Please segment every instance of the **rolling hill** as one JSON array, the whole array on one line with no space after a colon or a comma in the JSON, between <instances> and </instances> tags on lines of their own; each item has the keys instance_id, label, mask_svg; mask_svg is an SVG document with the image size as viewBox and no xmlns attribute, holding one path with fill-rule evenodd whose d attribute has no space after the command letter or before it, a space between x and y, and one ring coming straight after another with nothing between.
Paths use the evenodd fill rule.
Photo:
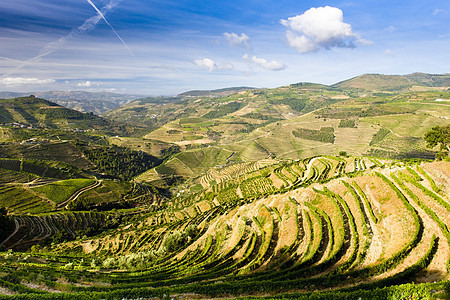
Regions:
<instances>
[{"instance_id":1,"label":"rolling hill","mask_svg":"<svg viewBox=\"0 0 450 300\"><path fill-rule=\"evenodd\" d=\"M147 140L179 145L186 153L176 155L157 170L150 170L138 179L159 180L167 175L176 175L186 178L194 177L208 168L240 162L253 161L273 157L284 159L304 158L317 155L337 155L341 150L353 155L369 155L401 159L406 158L434 158L435 153L428 149L422 137L427 130L434 126L447 124L450 116L448 101L450 97L448 87L430 87L426 90L408 89L395 92L359 91L308 83L298 83L274 89L260 89L243 91L230 96L217 98L199 97L161 104L130 103L117 110L110 112L109 116L115 119L143 125L146 121L153 130L143 137L142 144ZM205 158L194 167L190 162L192 156ZM122 144L123 138L117 138L113 143ZM140 114L126 114L132 111L140 111Z\"/></svg>"},{"instance_id":2,"label":"rolling hill","mask_svg":"<svg viewBox=\"0 0 450 300\"><path fill-rule=\"evenodd\" d=\"M439 87L448 88L450 85L450 74L437 74L415 73L407 75L393 75L371 74L366 74L334 84L333 86L339 88L344 88L357 89L371 91L397 91L404 90L414 87L412 86L433 87Z\"/></svg>"},{"instance_id":3,"label":"rolling hill","mask_svg":"<svg viewBox=\"0 0 450 300\"><path fill-rule=\"evenodd\" d=\"M53 102L33 96L8 99L0 99L0 122L4 124L20 124L25 126L35 126L52 128L71 129L103 129L110 125L107 121L91 113L84 113L61 106Z\"/></svg>"},{"instance_id":4,"label":"rolling hill","mask_svg":"<svg viewBox=\"0 0 450 300\"><path fill-rule=\"evenodd\" d=\"M8 99L33 95L40 98L46 99L65 107L83 112L91 112L100 115L108 110L113 109L138 98L142 98L144 96L122 94L107 92L96 92L74 91L51 91L47 92L30 92L24 93L0 92L0 98Z\"/></svg>"}]
</instances>

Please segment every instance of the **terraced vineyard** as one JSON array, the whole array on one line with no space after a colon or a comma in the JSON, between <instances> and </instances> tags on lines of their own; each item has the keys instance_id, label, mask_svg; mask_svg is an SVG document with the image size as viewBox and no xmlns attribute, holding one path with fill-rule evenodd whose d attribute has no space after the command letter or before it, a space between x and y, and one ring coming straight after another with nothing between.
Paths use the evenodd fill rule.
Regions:
<instances>
[{"instance_id":1,"label":"terraced vineyard","mask_svg":"<svg viewBox=\"0 0 450 300\"><path fill-rule=\"evenodd\" d=\"M22 215L15 218L14 219L16 227L14 232L9 235L0 245L0 247L19 249L27 249L30 245L37 244L48 239L50 239L58 233L63 232L71 238L77 237L77 232L80 231L86 230L91 227L99 227L105 224L106 218L104 214L87 212L81 213L64 213L33 216Z\"/></svg>"},{"instance_id":2,"label":"terraced vineyard","mask_svg":"<svg viewBox=\"0 0 450 300\"><path fill-rule=\"evenodd\" d=\"M25 257L15 253L4 253L0 259L0 274L9 274L14 268L14 280L0 276L1 288L18 299L29 299L40 295L49 298L110 299L129 298L204 298L250 296L258 297L281 295L287 298L362 299L430 298L431 294L446 291L450 267L450 200L449 196L450 162L404 163L364 157L339 157L317 156L309 159L280 162L274 160L242 164L211 171L193 181L198 185L190 192L184 190L162 204L153 203L153 209L137 213L117 212L124 218L121 227L100 234L48 246ZM3 246L9 248L33 240L27 237L44 238L63 228L71 234L79 228L105 223L108 217L99 213L36 215L15 218L18 228ZM24 233L26 224L32 224L36 233Z\"/></svg>"}]
</instances>

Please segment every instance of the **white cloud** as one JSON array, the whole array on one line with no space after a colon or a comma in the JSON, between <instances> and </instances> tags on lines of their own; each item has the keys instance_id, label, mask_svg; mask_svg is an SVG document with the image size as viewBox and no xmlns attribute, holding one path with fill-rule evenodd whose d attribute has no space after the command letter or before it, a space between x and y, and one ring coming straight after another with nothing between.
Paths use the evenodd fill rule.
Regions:
<instances>
[{"instance_id":1,"label":"white cloud","mask_svg":"<svg viewBox=\"0 0 450 300\"><path fill-rule=\"evenodd\" d=\"M16 85L33 85L48 84L56 82L54 81L56 80L50 78L44 79L33 78L15 77L7 77L5 78L1 78L0 81L3 85L15 86Z\"/></svg>"},{"instance_id":2,"label":"white cloud","mask_svg":"<svg viewBox=\"0 0 450 300\"><path fill-rule=\"evenodd\" d=\"M286 67L281 61L277 61L271 60L273 61L267 61L267 60L263 58L259 58L255 56L251 57L247 54L246 53L243 57L244 60L247 60L252 62L256 64L265 69L273 71L278 71L286 69Z\"/></svg>"},{"instance_id":3,"label":"white cloud","mask_svg":"<svg viewBox=\"0 0 450 300\"><path fill-rule=\"evenodd\" d=\"M79 87L89 87L93 84L89 81L84 81L86 82L81 82L76 85Z\"/></svg>"},{"instance_id":4,"label":"white cloud","mask_svg":"<svg viewBox=\"0 0 450 300\"><path fill-rule=\"evenodd\" d=\"M234 66L230 63L226 63L222 65L220 65L219 64L218 69L229 70L235 69L234 68Z\"/></svg>"},{"instance_id":5,"label":"white cloud","mask_svg":"<svg viewBox=\"0 0 450 300\"><path fill-rule=\"evenodd\" d=\"M301 15L296 16L281 20L281 24L285 26L289 29L285 34L291 47L295 48L298 52L303 53L317 51L321 49L329 49L333 47L355 47L355 41L365 44L370 44L371 42L360 38L359 35L353 32L351 25L343 22L343 12L338 8L327 6L326 7L311 8Z\"/></svg>"},{"instance_id":6,"label":"white cloud","mask_svg":"<svg viewBox=\"0 0 450 300\"><path fill-rule=\"evenodd\" d=\"M204 59L200 59L194 60L194 63L198 66L208 70L209 72L213 72L217 70L229 70L234 69L234 66L230 63L221 63L219 64L209 58L202 58Z\"/></svg>"},{"instance_id":7,"label":"white cloud","mask_svg":"<svg viewBox=\"0 0 450 300\"><path fill-rule=\"evenodd\" d=\"M244 46L248 49L250 48L250 40L249 36L244 33L241 33L240 37L238 34L234 33L229 33L225 32L224 35L230 46L234 47L235 46L239 46L243 45Z\"/></svg>"},{"instance_id":8,"label":"white cloud","mask_svg":"<svg viewBox=\"0 0 450 300\"><path fill-rule=\"evenodd\" d=\"M198 66L206 69L210 72L217 70L217 65L212 59L206 58L202 58L204 59L200 59L194 60L194 63Z\"/></svg>"},{"instance_id":9,"label":"white cloud","mask_svg":"<svg viewBox=\"0 0 450 300\"><path fill-rule=\"evenodd\" d=\"M433 11L433 15L446 14L447 14L447 11L443 9L436 9Z\"/></svg>"},{"instance_id":10,"label":"white cloud","mask_svg":"<svg viewBox=\"0 0 450 300\"><path fill-rule=\"evenodd\" d=\"M393 51L390 49L386 49L384 52L385 55L390 57L393 56L394 56L394 51Z\"/></svg>"},{"instance_id":11,"label":"white cloud","mask_svg":"<svg viewBox=\"0 0 450 300\"><path fill-rule=\"evenodd\" d=\"M390 26L386 28L385 27L385 31L390 32L394 32L396 29L396 27L394 26Z\"/></svg>"}]
</instances>

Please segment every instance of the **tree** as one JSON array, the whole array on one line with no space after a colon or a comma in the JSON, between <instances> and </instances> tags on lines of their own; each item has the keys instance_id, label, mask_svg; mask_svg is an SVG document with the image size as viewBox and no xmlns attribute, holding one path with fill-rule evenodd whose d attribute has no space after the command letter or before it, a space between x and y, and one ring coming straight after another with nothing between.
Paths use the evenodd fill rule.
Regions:
<instances>
[{"instance_id":1,"label":"tree","mask_svg":"<svg viewBox=\"0 0 450 300\"><path fill-rule=\"evenodd\" d=\"M0 229L1 227L0 234L0 242L1 242L13 231L15 226L14 223L13 219L9 216L8 215L7 209L4 207L0 207Z\"/></svg>"},{"instance_id":2,"label":"tree","mask_svg":"<svg viewBox=\"0 0 450 300\"><path fill-rule=\"evenodd\" d=\"M441 150L446 150L450 155L450 124L443 126L436 126L434 127L424 135L424 138L427 143L427 147L432 148L437 147L435 146L439 145Z\"/></svg>"},{"instance_id":3,"label":"tree","mask_svg":"<svg viewBox=\"0 0 450 300\"><path fill-rule=\"evenodd\" d=\"M339 154L339 156L346 157L348 157L348 153L345 151L340 151Z\"/></svg>"}]
</instances>

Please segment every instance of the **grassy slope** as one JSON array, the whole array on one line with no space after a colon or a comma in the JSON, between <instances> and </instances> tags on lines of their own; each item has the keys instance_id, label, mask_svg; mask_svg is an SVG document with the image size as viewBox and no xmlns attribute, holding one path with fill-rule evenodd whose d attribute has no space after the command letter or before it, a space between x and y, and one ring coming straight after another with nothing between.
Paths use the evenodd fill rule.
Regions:
<instances>
[{"instance_id":1,"label":"grassy slope","mask_svg":"<svg viewBox=\"0 0 450 300\"><path fill-rule=\"evenodd\" d=\"M33 188L34 191L46 198L58 204L64 201L78 190L91 184L95 182L93 179L69 179L55 182L41 186Z\"/></svg>"},{"instance_id":2,"label":"grassy slope","mask_svg":"<svg viewBox=\"0 0 450 300\"><path fill-rule=\"evenodd\" d=\"M41 264L37 269L33 259L19 260L9 259L6 266L0 263L0 269L4 272L19 262L22 270L29 268L28 272L14 273L19 277L35 282L34 272L44 275L46 286L55 278L70 275L71 280L52 285L54 289L72 292L99 292L105 294L92 294L93 297L102 298L120 295L125 298L158 296L162 293L169 295L184 293L197 298L210 298L226 295L232 297L247 295L276 295L282 292L289 298L299 296L291 293L314 289L319 291L367 284L358 288L371 289L410 281L431 282L447 278L448 274L445 264L435 260L448 258L447 236L443 235L433 219L411 198L402 198L407 188L393 185L393 175L412 172L420 173L418 166L411 166L413 172L397 165L396 169L378 168L355 177L343 177L326 182L259 196L240 202L208 203L206 191L194 200L186 195L173 198L164 209L135 218L115 231L109 231L98 236L52 245L50 253L42 252L52 258L52 264ZM205 229L174 252L170 253L144 267L145 261L138 268L144 271L123 270L134 266L144 254L148 260L154 259L151 250L159 249L174 230L184 231L189 223ZM429 177L419 175L419 182L431 192L431 181L450 177L448 162L421 165ZM255 177L252 188L255 195L268 187L267 177ZM121 266L105 267L100 263L107 258ZM439 214L446 209L435 203L429 208ZM432 249L433 234L439 236L439 244ZM413 188L413 192L425 200L421 191ZM448 195L439 193L433 195L448 200ZM387 298L374 289L374 297ZM86 272L87 269L102 269L102 272ZM87 280L90 286L82 285L72 286ZM372 213L376 219L371 221L366 217ZM21 287L8 284L8 288L17 289ZM321 161L335 161L330 158L320 158ZM96 268L91 265L92 259L96 260ZM355 268L349 267L358 258ZM63 267L72 262L73 266ZM250 173L241 175L252 177Z\"/></svg>"},{"instance_id":3,"label":"grassy slope","mask_svg":"<svg viewBox=\"0 0 450 300\"><path fill-rule=\"evenodd\" d=\"M254 97L248 105L229 116L207 122L203 119L186 119L182 122L176 121L165 125L147 136L153 138L158 137L166 142L184 143L187 136L199 135L206 139L197 140L201 143L214 143L218 147L236 152L232 159L236 160L249 161L275 156L282 159L293 159L319 155L337 155L341 150L353 155L361 155L375 151L379 153L390 153L394 155L414 151L424 152L429 151L422 140L423 134L433 126L446 124L450 116L450 105L446 102L434 101L440 98L450 98L449 93L444 91L428 91L424 92L409 92L401 94L391 94L350 99L331 105L329 109L324 112L332 117L322 117L322 110L301 115L291 115L288 119L275 121L263 127L259 127L249 133L237 132L238 128L226 123L235 122L237 118L241 120L247 120L240 111L261 111L264 102L260 96ZM323 127L334 127L335 144L318 142L295 137L291 131L301 128L317 130ZM180 170L180 175L190 177L199 175L195 170L189 167L190 159L188 155L178 155L177 160L173 160L169 163L172 170ZM371 146L369 145L374 135L378 132L382 128L391 132L381 141ZM212 160L204 162L196 162L203 167L196 169L201 172L218 164L222 164L223 160ZM345 118L354 118L356 122L356 128L339 128L339 122ZM202 128L218 131L221 135L216 142L207 138L207 134ZM282 92L291 93L287 88L275 90L279 96L265 92L265 97L273 98L281 97ZM311 97L315 97L314 93L310 92ZM199 152L209 151L204 149ZM284 114L280 112L279 116Z\"/></svg>"}]
</instances>

